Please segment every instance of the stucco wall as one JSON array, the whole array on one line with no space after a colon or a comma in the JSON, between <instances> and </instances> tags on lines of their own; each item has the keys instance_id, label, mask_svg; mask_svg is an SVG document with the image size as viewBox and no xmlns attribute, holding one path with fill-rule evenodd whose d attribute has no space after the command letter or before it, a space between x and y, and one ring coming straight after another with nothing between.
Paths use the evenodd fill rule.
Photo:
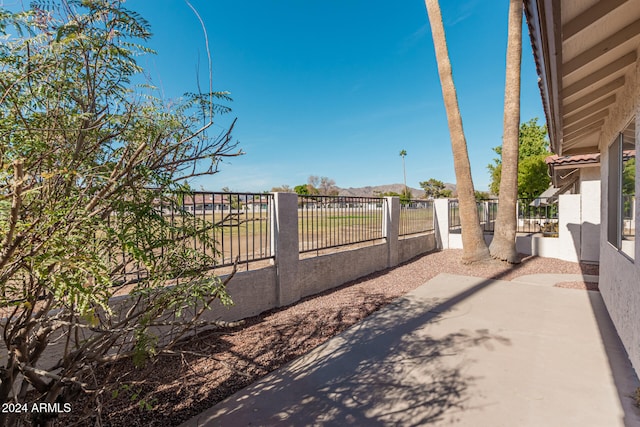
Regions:
<instances>
[{"instance_id":1,"label":"stucco wall","mask_svg":"<svg viewBox=\"0 0 640 427\"><path fill-rule=\"evenodd\" d=\"M435 233L429 233L416 236L405 237L399 240L398 245L398 263L402 263L410 260L418 255L435 250L437 245L436 244Z\"/></svg>"},{"instance_id":2,"label":"stucco wall","mask_svg":"<svg viewBox=\"0 0 640 427\"><path fill-rule=\"evenodd\" d=\"M625 86L621 91L611 112L610 120L606 122L602 137L600 141L602 180L601 187L601 217L603 226L600 232L600 290L608 311L622 341L636 372L640 374L640 262L637 258L640 253L640 242L638 232L638 216L636 211L635 260L631 259L608 242L606 225L609 221L607 209L608 191L608 147L632 118L636 117L636 150L640 136L640 65L637 60L635 69L627 75ZM640 167L636 161L636 189L640 189ZM636 191L636 210L638 205L638 191Z\"/></svg>"},{"instance_id":3,"label":"stucco wall","mask_svg":"<svg viewBox=\"0 0 640 427\"><path fill-rule=\"evenodd\" d=\"M301 259L299 263L299 271L298 280L302 297L309 296L340 285L366 275L387 268L387 244L378 245L365 247L311 258Z\"/></svg>"},{"instance_id":4,"label":"stucco wall","mask_svg":"<svg viewBox=\"0 0 640 427\"><path fill-rule=\"evenodd\" d=\"M270 266L261 269L248 271L238 272L230 281L227 288L234 305L226 308L217 302L207 314L205 320L210 320L219 319L227 321L232 321L256 315L277 306L276 277L276 270L275 266Z\"/></svg>"},{"instance_id":5,"label":"stucco wall","mask_svg":"<svg viewBox=\"0 0 640 427\"><path fill-rule=\"evenodd\" d=\"M582 194L581 205L581 260L586 261L595 262L599 261L600 243L599 245L600 233L600 206L601 202L600 191L601 181L600 170L597 166L580 169L580 193Z\"/></svg>"},{"instance_id":6,"label":"stucco wall","mask_svg":"<svg viewBox=\"0 0 640 427\"><path fill-rule=\"evenodd\" d=\"M637 374L640 374L640 269L638 265L622 254L614 247L605 241L601 247L600 258L600 277L599 288L607 309Z\"/></svg>"}]
</instances>

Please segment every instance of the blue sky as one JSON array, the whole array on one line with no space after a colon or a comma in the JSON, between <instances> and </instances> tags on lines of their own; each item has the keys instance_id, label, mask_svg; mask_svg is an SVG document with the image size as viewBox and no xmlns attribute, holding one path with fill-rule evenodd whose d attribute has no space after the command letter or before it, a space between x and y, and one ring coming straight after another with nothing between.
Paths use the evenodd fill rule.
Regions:
<instances>
[{"instance_id":1,"label":"blue sky","mask_svg":"<svg viewBox=\"0 0 640 427\"><path fill-rule=\"evenodd\" d=\"M226 186L235 191L264 191L283 184L294 186L306 182L308 175L329 176L342 188L398 183L403 180L400 150L406 149L407 184L419 189L419 182L432 178L455 183L448 130L426 10L422 0L224 0L191 0L207 27L213 63L213 89L231 92L233 113L218 118L216 128L219 132L237 116L235 135L246 155L228 160L217 175L196 180L193 187L216 191ZM476 190L486 190L490 181L486 166L495 155L491 148L501 144L508 1L440 0ZM166 98L174 98L195 89L198 74L202 87L207 88L207 65L205 43L199 21L184 1L178 0L130 0L125 4L148 20L154 35L149 44L158 54L140 58L140 63ZM528 36L525 31L521 121L535 117L544 118Z\"/></svg>"}]
</instances>

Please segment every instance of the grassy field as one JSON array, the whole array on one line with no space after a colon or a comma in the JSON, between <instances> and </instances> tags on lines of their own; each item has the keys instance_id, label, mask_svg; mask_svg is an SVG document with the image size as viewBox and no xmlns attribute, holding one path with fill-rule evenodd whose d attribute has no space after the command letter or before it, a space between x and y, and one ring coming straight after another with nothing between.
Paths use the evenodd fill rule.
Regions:
<instances>
[{"instance_id":1,"label":"grassy field","mask_svg":"<svg viewBox=\"0 0 640 427\"><path fill-rule=\"evenodd\" d=\"M381 210L360 211L356 212L317 209L308 211L298 210L298 223L299 247L301 251L318 249L330 246L337 246L383 238L383 218ZM241 254L241 260L267 256L271 249L270 233L271 221L267 212L242 212L236 215L217 213L209 213L196 216L208 224L219 224L214 233L221 256L221 263L229 263L236 255ZM400 234L407 234L423 232L433 228L433 211L425 209L402 209L400 219Z\"/></svg>"},{"instance_id":2,"label":"grassy field","mask_svg":"<svg viewBox=\"0 0 640 427\"><path fill-rule=\"evenodd\" d=\"M434 215L432 209L401 209L400 216L400 229L399 231L400 235L405 235L424 232L426 231L433 230L434 226Z\"/></svg>"},{"instance_id":3,"label":"grassy field","mask_svg":"<svg viewBox=\"0 0 640 427\"><path fill-rule=\"evenodd\" d=\"M169 215L165 217L177 224L183 221L192 221L202 228L210 228L210 235L217 241L215 257L218 265L230 265L238 258L240 264L271 257L273 253L271 237L271 218L268 211L198 212L190 215ZM314 251L329 247L343 246L365 241L375 241L383 238L383 213L381 209L351 211L347 209L316 209L312 210L298 210L299 251ZM432 228L433 220L433 211L424 209L401 209L400 234L418 233ZM187 243L196 250L206 250L202 242L192 238Z\"/></svg>"}]
</instances>

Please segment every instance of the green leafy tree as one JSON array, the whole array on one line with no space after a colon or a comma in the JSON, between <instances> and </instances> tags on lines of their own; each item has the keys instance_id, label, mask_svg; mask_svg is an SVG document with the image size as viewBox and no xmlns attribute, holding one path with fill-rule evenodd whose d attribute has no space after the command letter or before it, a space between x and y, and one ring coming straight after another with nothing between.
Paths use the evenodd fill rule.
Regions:
<instances>
[{"instance_id":1,"label":"green leafy tree","mask_svg":"<svg viewBox=\"0 0 640 427\"><path fill-rule=\"evenodd\" d=\"M131 80L142 71L135 58L150 51L141 44L151 36L147 22L115 0L34 1L30 10L14 13L0 9L0 164L0 305L4 347L0 370L0 402L70 402L83 391L100 400L114 384L97 383L95 370L106 363L130 357L136 364L169 350L197 324L202 324L201 315L214 300L231 303L223 281L208 272L214 263L215 246L209 224L196 217L175 223L169 219L180 207L181 194L190 190L184 181L197 175L214 174L222 158L239 154L230 131L212 138L208 133L214 114L228 112L229 108L216 102L230 100L225 92L192 93L171 104L135 91ZM20 423L15 414L0 413L0 426ZM126 289L127 295L116 302L110 297ZM32 424L44 425L47 421L33 414ZM136 278L125 273L136 267ZM44 363L45 354L54 362Z\"/></svg>"},{"instance_id":2,"label":"green leafy tree","mask_svg":"<svg viewBox=\"0 0 640 427\"><path fill-rule=\"evenodd\" d=\"M630 158L624 162L622 176L622 194L630 196L635 194L635 178L636 162L636 158Z\"/></svg>"},{"instance_id":3,"label":"green leafy tree","mask_svg":"<svg viewBox=\"0 0 640 427\"><path fill-rule=\"evenodd\" d=\"M477 201L489 199L489 192L475 191L475 197Z\"/></svg>"},{"instance_id":4,"label":"green leafy tree","mask_svg":"<svg viewBox=\"0 0 640 427\"><path fill-rule=\"evenodd\" d=\"M428 181L420 182L419 185L424 189L425 193L425 197L430 198L447 198L452 197L452 191L445 188L445 184L441 181L431 177Z\"/></svg>"},{"instance_id":5,"label":"green leafy tree","mask_svg":"<svg viewBox=\"0 0 640 427\"><path fill-rule=\"evenodd\" d=\"M409 203L413 197L412 192L409 190L403 190L402 194L395 192L390 192L392 191L381 193L378 195L381 197L399 197L400 201L401 204L405 205Z\"/></svg>"},{"instance_id":6,"label":"green leafy tree","mask_svg":"<svg viewBox=\"0 0 640 427\"><path fill-rule=\"evenodd\" d=\"M408 187L405 186L405 187L402 194L400 195L400 199L401 203L406 204L410 202L410 201L413 197L413 195L411 191Z\"/></svg>"},{"instance_id":7,"label":"green leafy tree","mask_svg":"<svg viewBox=\"0 0 640 427\"><path fill-rule=\"evenodd\" d=\"M294 192L299 195L309 195L311 194L309 190L308 184L302 184L294 187Z\"/></svg>"},{"instance_id":8,"label":"green leafy tree","mask_svg":"<svg viewBox=\"0 0 640 427\"><path fill-rule=\"evenodd\" d=\"M548 174L548 167L545 160L549 153L524 158L519 162L518 175L518 198L532 199L537 197L549 187L550 183L550 178Z\"/></svg>"},{"instance_id":9,"label":"green leafy tree","mask_svg":"<svg viewBox=\"0 0 640 427\"><path fill-rule=\"evenodd\" d=\"M521 123L519 133L518 168L518 197L523 198L536 197L550 186L550 180L544 159L550 155L549 148L549 143L547 137L547 129L546 125L539 125L536 117L527 122ZM501 157L495 158L493 162L487 166L491 177L491 182L489 187L492 194L499 194L502 167L501 156L503 147L499 146L492 149Z\"/></svg>"},{"instance_id":10,"label":"green leafy tree","mask_svg":"<svg viewBox=\"0 0 640 427\"><path fill-rule=\"evenodd\" d=\"M635 194L635 183L636 157L625 159L623 164L622 179L623 210L625 219L629 219L633 218L633 209L634 205L633 201Z\"/></svg>"}]
</instances>

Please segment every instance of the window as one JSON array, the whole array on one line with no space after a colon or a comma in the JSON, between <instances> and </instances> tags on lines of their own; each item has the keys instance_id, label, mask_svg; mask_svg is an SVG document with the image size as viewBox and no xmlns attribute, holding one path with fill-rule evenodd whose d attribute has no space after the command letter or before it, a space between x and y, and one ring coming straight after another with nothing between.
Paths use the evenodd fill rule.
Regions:
<instances>
[{"instance_id":1,"label":"window","mask_svg":"<svg viewBox=\"0 0 640 427\"><path fill-rule=\"evenodd\" d=\"M620 186L621 176L620 172L621 168L622 146L622 133L618 138L612 143L608 150L608 195L607 200L608 218L607 231L608 241L615 247L619 249L621 245L621 236L619 232L620 228L620 213L621 209L620 204Z\"/></svg>"},{"instance_id":2,"label":"window","mask_svg":"<svg viewBox=\"0 0 640 427\"><path fill-rule=\"evenodd\" d=\"M635 255L635 237L636 207L635 188L636 184L635 133L635 122L631 122L611 145L608 150L608 166L609 170L608 189L608 212L607 235L609 243L633 259Z\"/></svg>"}]
</instances>

